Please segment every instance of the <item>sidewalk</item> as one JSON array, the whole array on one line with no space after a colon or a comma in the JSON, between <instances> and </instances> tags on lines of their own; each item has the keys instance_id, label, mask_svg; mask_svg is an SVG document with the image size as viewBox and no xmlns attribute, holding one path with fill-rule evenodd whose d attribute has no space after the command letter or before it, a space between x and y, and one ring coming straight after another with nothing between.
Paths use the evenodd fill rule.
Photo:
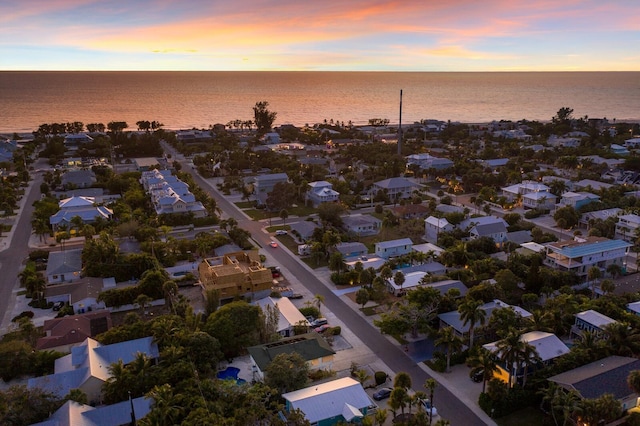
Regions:
<instances>
[{"instance_id":1,"label":"sidewalk","mask_svg":"<svg viewBox=\"0 0 640 426\"><path fill-rule=\"evenodd\" d=\"M0 251L7 250L11 245L13 237L17 224L19 218L23 211L28 197L30 192L33 188L34 179L31 179L27 187L25 187L24 195L20 199L18 207L18 212L14 215L10 217L12 223L11 230L6 233L2 233L0 237Z\"/></svg>"}]
</instances>

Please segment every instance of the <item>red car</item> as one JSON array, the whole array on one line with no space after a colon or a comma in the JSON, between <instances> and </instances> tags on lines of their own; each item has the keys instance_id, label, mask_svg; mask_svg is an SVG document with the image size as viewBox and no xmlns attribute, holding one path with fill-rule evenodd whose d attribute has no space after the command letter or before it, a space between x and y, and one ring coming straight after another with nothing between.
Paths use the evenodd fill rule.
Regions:
<instances>
[{"instance_id":1,"label":"red car","mask_svg":"<svg viewBox=\"0 0 640 426\"><path fill-rule=\"evenodd\" d=\"M326 324L324 324L314 329L314 331L318 333L322 333L326 331L326 330L330 328L330 325Z\"/></svg>"}]
</instances>

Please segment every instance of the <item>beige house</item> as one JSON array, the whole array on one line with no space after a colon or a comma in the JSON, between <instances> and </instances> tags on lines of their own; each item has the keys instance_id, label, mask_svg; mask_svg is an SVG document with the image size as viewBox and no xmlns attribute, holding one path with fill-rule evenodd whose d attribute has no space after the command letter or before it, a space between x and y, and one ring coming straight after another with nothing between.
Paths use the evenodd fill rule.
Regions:
<instances>
[{"instance_id":1,"label":"beige house","mask_svg":"<svg viewBox=\"0 0 640 426\"><path fill-rule=\"evenodd\" d=\"M218 290L220 299L223 300L246 295L252 297L259 293L264 292L266 297L272 287L273 279L271 270L261 264L258 250L251 250L229 253L223 256L204 259L199 266L199 273L202 286L204 291L211 289Z\"/></svg>"},{"instance_id":2,"label":"beige house","mask_svg":"<svg viewBox=\"0 0 640 426\"><path fill-rule=\"evenodd\" d=\"M251 347L247 348L251 359L254 377L259 380L264 380L264 373L269 365L276 356L282 353L291 353L295 352L302 356L308 364L310 370L330 370L332 367L335 353L323 337L317 333L308 333L287 338L282 339L276 342Z\"/></svg>"}]
</instances>

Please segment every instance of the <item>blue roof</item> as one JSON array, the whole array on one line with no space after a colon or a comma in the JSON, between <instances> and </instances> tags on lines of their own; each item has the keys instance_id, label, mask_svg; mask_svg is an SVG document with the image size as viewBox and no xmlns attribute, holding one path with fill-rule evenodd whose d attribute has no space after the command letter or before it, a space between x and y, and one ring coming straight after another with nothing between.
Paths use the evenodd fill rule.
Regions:
<instances>
[{"instance_id":1,"label":"blue roof","mask_svg":"<svg viewBox=\"0 0 640 426\"><path fill-rule=\"evenodd\" d=\"M597 240L591 243L587 242L577 245L570 245L563 248L562 243L556 243L548 245L552 250L570 258L576 258L599 253L606 251L631 247L633 245L623 240L613 240L609 239L607 240Z\"/></svg>"},{"instance_id":2,"label":"blue roof","mask_svg":"<svg viewBox=\"0 0 640 426\"><path fill-rule=\"evenodd\" d=\"M390 248L409 245L410 246L413 244L411 239L409 238L402 238L404 239L399 239L395 240L385 241L377 243L376 244L378 248Z\"/></svg>"}]
</instances>

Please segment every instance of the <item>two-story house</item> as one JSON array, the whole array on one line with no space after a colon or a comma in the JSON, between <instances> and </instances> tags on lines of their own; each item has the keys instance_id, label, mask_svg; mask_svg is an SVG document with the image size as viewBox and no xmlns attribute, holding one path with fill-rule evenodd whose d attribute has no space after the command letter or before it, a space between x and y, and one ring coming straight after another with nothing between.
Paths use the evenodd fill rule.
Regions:
<instances>
[{"instance_id":1,"label":"two-story house","mask_svg":"<svg viewBox=\"0 0 640 426\"><path fill-rule=\"evenodd\" d=\"M199 275L204 290L213 289L218 290L220 300L232 299L239 295L251 298L268 296L273 283L272 270L263 266L260 260L260 256L257 250L244 251L228 253L223 256L203 259L199 266Z\"/></svg>"},{"instance_id":2,"label":"two-story house","mask_svg":"<svg viewBox=\"0 0 640 426\"><path fill-rule=\"evenodd\" d=\"M336 191L332 189L332 184L328 182L324 181L316 181L308 184L309 188L307 192L307 199L312 203L313 207L316 207L322 203L327 202L335 202L339 200L340 194Z\"/></svg>"},{"instance_id":3,"label":"two-story house","mask_svg":"<svg viewBox=\"0 0 640 426\"><path fill-rule=\"evenodd\" d=\"M590 268L595 266L605 271L610 264L617 264L626 270L626 263L625 259L632 244L621 240L613 240L602 237L587 237L548 243L546 246L546 256L544 262L547 266L564 271L570 271L574 273L583 280L586 280Z\"/></svg>"},{"instance_id":4,"label":"two-story house","mask_svg":"<svg viewBox=\"0 0 640 426\"><path fill-rule=\"evenodd\" d=\"M380 242L375 244L375 253L379 258L387 259L404 255L408 254L412 251L413 241L409 238L400 239Z\"/></svg>"}]
</instances>

